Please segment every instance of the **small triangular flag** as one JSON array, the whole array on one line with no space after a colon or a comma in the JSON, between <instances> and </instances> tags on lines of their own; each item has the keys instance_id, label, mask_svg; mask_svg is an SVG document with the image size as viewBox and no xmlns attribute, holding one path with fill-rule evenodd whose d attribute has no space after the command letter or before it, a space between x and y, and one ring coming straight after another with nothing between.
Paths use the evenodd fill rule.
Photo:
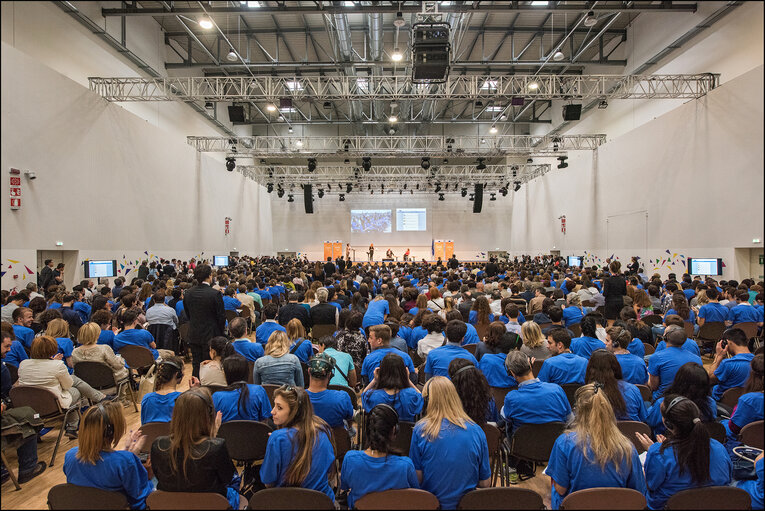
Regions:
<instances>
[{"instance_id":1,"label":"small triangular flag","mask_svg":"<svg viewBox=\"0 0 765 511\"><path fill-rule=\"evenodd\" d=\"M11 261L9 262L16 264L20 262L16 260L14 260L8 259L8 261Z\"/></svg>"}]
</instances>

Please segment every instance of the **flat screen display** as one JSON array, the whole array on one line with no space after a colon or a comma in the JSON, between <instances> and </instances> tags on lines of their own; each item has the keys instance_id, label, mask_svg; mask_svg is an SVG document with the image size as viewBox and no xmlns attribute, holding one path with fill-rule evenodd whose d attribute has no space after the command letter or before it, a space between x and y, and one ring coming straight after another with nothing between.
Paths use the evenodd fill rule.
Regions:
<instances>
[{"instance_id":1,"label":"flat screen display","mask_svg":"<svg viewBox=\"0 0 765 511\"><path fill-rule=\"evenodd\" d=\"M427 231L426 208L403 208L401 209L396 209L396 231Z\"/></svg>"},{"instance_id":2,"label":"flat screen display","mask_svg":"<svg viewBox=\"0 0 765 511\"><path fill-rule=\"evenodd\" d=\"M383 209L381 210L351 210L351 233L392 233L392 228L391 209Z\"/></svg>"},{"instance_id":3,"label":"flat screen display","mask_svg":"<svg viewBox=\"0 0 765 511\"><path fill-rule=\"evenodd\" d=\"M213 266L220 267L228 266L229 264L229 256L213 256Z\"/></svg>"},{"instance_id":4,"label":"flat screen display","mask_svg":"<svg viewBox=\"0 0 765 511\"><path fill-rule=\"evenodd\" d=\"M582 257L580 256L569 256L567 257L568 261L568 266L573 267L581 267L582 265Z\"/></svg>"},{"instance_id":5,"label":"flat screen display","mask_svg":"<svg viewBox=\"0 0 765 511\"><path fill-rule=\"evenodd\" d=\"M93 260L84 262L84 270L85 278L98 278L115 277L117 270L117 260Z\"/></svg>"},{"instance_id":6,"label":"flat screen display","mask_svg":"<svg viewBox=\"0 0 765 511\"><path fill-rule=\"evenodd\" d=\"M722 275L722 258L688 258L688 273L692 275L702 275L717 276Z\"/></svg>"}]
</instances>

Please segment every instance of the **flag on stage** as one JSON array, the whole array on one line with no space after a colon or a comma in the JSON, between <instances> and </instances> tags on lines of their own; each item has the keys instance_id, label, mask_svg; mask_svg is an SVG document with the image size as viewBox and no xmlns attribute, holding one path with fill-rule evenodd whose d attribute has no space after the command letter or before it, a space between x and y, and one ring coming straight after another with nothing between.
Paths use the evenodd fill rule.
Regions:
<instances>
[{"instance_id":1,"label":"flag on stage","mask_svg":"<svg viewBox=\"0 0 765 511\"><path fill-rule=\"evenodd\" d=\"M435 255L435 249L434 244L434 240L432 237L432 242L431 251L433 258Z\"/></svg>"}]
</instances>

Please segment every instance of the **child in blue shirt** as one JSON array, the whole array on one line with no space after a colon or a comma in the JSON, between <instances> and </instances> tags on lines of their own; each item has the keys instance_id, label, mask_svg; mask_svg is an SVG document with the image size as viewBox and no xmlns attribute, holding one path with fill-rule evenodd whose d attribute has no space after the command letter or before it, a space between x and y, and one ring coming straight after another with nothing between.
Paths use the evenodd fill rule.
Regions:
<instances>
[{"instance_id":1,"label":"child in blue shirt","mask_svg":"<svg viewBox=\"0 0 765 511\"><path fill-rule=\"evenodd\" d=\"M407 369L402 358L394 354L388 354L382 360L378 368L374 370L372 380L362 392L362 406L367 413L377 405L381 403L387 404L393 407L399 415L400 420L413 422L416 416L423 410L423 399L418 389L414 385L408 375Z\"/></svg>"},{"instance_id":2,"label":"child in blue shirt","mask_svg":"<svg viewBox=\"0 0 765 511\"><path fill-rule=\"evenodd\" d=\"M216 392L212 395L213 403L216 411L222 412L222 422L238 420L263 421L271 416L270 412L271 406L267 393L262 386L248 383L249 364L246 358L238 354L232 354L223 360L222 365L228 387L224 390Z\"/></svg>"},{"instance_id":3,"label":"child in blue shirt","mask_svg":"<svg viewBox=\"0 0 765 511\"><path fill-rule=\"evenodd\" d=\"M726 390L736 387L743 387L749 377L751 360L755 357L749 350L747 336L740 328L729 328L723 333L722 340L717 343L714 361L708 370L713 387L712 396L715 400L719 401Z\"/></svg>"},{"instance_id":4,"label":"child in blue shirt","mask_svg":"<svg viewBox=\"0 0 765 511\"><path fill-rule=\"evenodd\" d=\"M334 371L334 360L327 354L321 353L310 359L308 370L310 380L310 384L306 391L313 406L314 414L322 419L332 428L344 425L344 421L352 421L354 412L354 406L348 393L337 390L329 390L328 385Z\"/></svg>"},{"instance_id":5,"label":"child in blue shirt","mask_svg":"<svg viewBox=\"0 0 765 511\"><path fill-rule=\"evenodd\" d=\"M176 391L177 385L181 383L183 376L183 361L180 357L172 356L158 365L155 380L154 392L146 394L141 401L141 424L152 422L171 422L175 400L180 396L181 392Z\"/></svg>"}]
</instances>

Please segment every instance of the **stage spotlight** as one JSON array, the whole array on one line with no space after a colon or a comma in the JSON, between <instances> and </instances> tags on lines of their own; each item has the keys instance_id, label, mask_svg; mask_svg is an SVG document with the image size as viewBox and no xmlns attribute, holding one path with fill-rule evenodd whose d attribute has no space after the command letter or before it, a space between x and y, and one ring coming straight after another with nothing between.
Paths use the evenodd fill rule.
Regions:
<instances>
[{"instance_id":1,"label":"stage spotlight","mask_svg":"<svg viewBox=\"0 0 765 511\"><path fill-rule=\"evenodd\" d=\"M371 157L366 156L362 158L362 167L365 171L369 171L371 168Z\"/></svg>"},{"instance_id":2,"label":"stage spotlight","mask_svg":"<svg viewBox=\"0 0 765 511\"><path fill-rule=\"evenodd\" d=\"M293 130L292 126L289 126L288 129L288 133L292 134L294 130Z\"/></svg>"},{"instance_id":3,"label":"stage spotlight","mask_svg":"<svg viewBox=\"0 0 765 511\"><path fill-rule=\"evenodd\" d=\"M346 192L349 193L352 191L352 184L350 183L346 183Z\"/></svg>"},{"instance_id":4,"label":"stage spotlight","mask_svg":"<svg viewBox=\"0 0 765 511\"><path fill-rule=\"evenodd\" d=\"M560 138L556 137L554 137L553 140L553 151L556 152L558 151L559 147Z\"/></svg>"},{"instance_id":5,"label":"stage spotlight","mask_svg":"<svg viewBox=\"0 0 765 511\"><path fill-rule=\"evenodd\" d=\"M423 157L421 160L421 166L424 170L428 170L430 167L430 161L429 157Z\"/></svg>"},{"instance_id":6,"label":"stage spotlight","mask_svg":"<svg viewBox=\"0 0 765 511\"><path fill-rule=\"evenodd\" d=\"M281 184L279 184L277 190L277 195L280 199L281 198L283 197L285 192Z\"/></svg>"},{"instance_id":7,"label":"stage spotlight","mask_svg":"<svg viewBox=\"0 0 765 511\"><path fill-rule=\"evenodd\" d=\"M443 201L445 200L444 193L440 193L437 195L439 195L438 199L439 201Z\"/></svg>"},{"instance_id":8,"label":"stage spotlight","mask_svg":"<svg viewBox=\"0 0 765 511\"><path fill-rule=\"evenodd\" d=\"M490 201L496 201L496 193L491 193L490 196Z\"/></svg>"},{"instance_id":9,"label":"stage spotlight","mask_svg":"<svg viewBox=\"0 0 765 511\"><path fill-rule=\"evenodd\" d=\"M318 198L323 198L324 196L324 190L320 188L319 190L318 188Z\"/></svg>"},{"instance_id":10,"label":"stage spotlight","mask_svg":"<svg viewBox=\"0 0 765 511\"><path fill-rule=\"evenodd\" d=\"M568 167L567 161L566 163L567 157L565 156L561 156L556 159L560 162L557 167L559 169L563 169Z\"/></svg>"},{"instance_id":11,"label":"stage spotlight","mask_svg":"<svg viewBox=\"0 0 765 511\"><path fill-rule=\"evenodd\" d=\"M467 195L467 188L464 188L464 186L461 190L461 195L462 197L466 197Z\"/></svg>"},{"instance_id":12,"label":"stage spotlight","mask_svg":"<svg viewBox=\"0 0 765 511\"><path fill-rule=\"evenodd\" d=\"M442 162L444 165L448 164L448 159L446 158L444 158Z\"/></svg>"},{"instance_id":13,"label":"stage spotlight","mask_svg":"<svg viewBox=\"0 0 765 511\"><path fill-rule=\"evenodd\" d=\"M294 202L294 196L291 194L288 195L288 201L286 202Z\"/></svg>"},{"instance_id":14,"label":"stage spotlight","mask_svg":"<svg viewBox=\"0 0 765 511\"><path fill-rule=\"evenodd\" d=\"M507 196L508 192L508 191L507 187L501 187L499 191L503 197Z\"/></svg>"},{"instance_id":15,"label":"stage spotlight","mask_svg":"<svg viewBox=\"0 0 765 511\"><path fill-rule=\"evenodd\" d=\"M273 183L267 183L267 191L268 193L272 193L273 191Z\"/></svg>"},{"instance_id":16,"label":"stage spotlight","mask_svg":"<svg viewBox=\"0 0 765 511\"><path fill-rule=\"evenodd\" d=\"M469 196L469 201L474 201L474 194L471 193Z\"/></svg>"},{"instance_id":17,"label":"stage spotlight","mask_svg":"<svg viewBox=\"0 0 765 511\"><path fill-rule=\"evenodd\" d=\"M514 182L514 192L515 192L519 191L521 187L521 183L519 181L515 181L517 182Z\"/></svg>"},{"instance_id":18,"label":"stage spotlight","mask_svg":"<svg viewBox=\"0 0 765 511\"><path fill-rule=\"evenodd\" d=\"M344 164L349 164L350 162L350 160L346 158L345 160L344 158Z\"/></svg>"},{"instance_id":19,"label":"stage spotlight","mask_svg":"<svg viewBox=\"0 0 765 511\"><path fill-rule=\"evenodd\" d=\"M317 165L316 160L315 158L309 158L307 168L308 172L313 172L316 168Z\"/></svg>"},{"instance_id":20,"label":"stage spotlight","mask_svg":"<svg viewBox=\"0 0 765 511\"><path fill-rule=\"evenodd\" d=\"M484 158L478 158L476 169L477 167L477 170L482 170L486 169L486 166L484 162Z\"/></svg>"},{"instance_id":21,"label":"stage spotlight","mask_svg":"<svg viewBox=\"0 0 765 511\"><path fill-rule=\"evenodd\" d=\"M598 109L605 109L608 107L608 103L606 99L601 99L598 105Z\"/></svg>"},{"instance_id":22,"label":"stage spotlight","mask_svg":"<svg viewBox=\"0 0 765 511\"><path fill-rule=\"evenodd\" d=\"M435 193L437 193L441 192L441 185L440 183L436 183L435 188Z\"/></svg>"},{"instance_id":23,"label":"stage spotlight","mask_svg":"<svg viewBox=\"0 0 765 511\"><path fill-rule=\"evenodd\" d=\"M332 189L330 182L329 184L328 182L327 187L328 191L331 191Z\"/></svg>"},{"instance_id":24,"label":"stage spotlight","mask_svg":"<svg viewBox=\"0 0 765 511\"><path fill-rule=\"evenodd\" d=\"M340 202L345 201L345 195L341 193L340 195L339 193L339 200Z\"/></svg>"},{"instance_id":25,"label":"stage spotlight","mask_svg":"<svg viewBox=\"0 0 765 511\"><path fill-rule=\"evenodd\" d=\"M528 159L527 157L527 162L525 163L530 164L534 163L533 162L533 159L529 157Z\"/></svg>"},{"instance_id":26,"label":"stage spotlight","mask_svg":"<svg viewBox=\"0 0 765 511\"><path fill-rule=\"evenodd\" d=\"M234 170L236 166L236 162L234 157L227 157L225 158L226 164L226 168L230 173Z\"/></svg>"},{"instance_id":27,"label":"stage spotlight","mask_svg":"<svg viewBox=\"0 0 765 511\"><path fill-rule=\"evenodd\" d=\"M403 188L405 191L407 188L407 183L404 183Z\"/></svg>"},{"instance_id":28,"label":"stage spotlight","mask_svg":"<svg viewBox=\"0 0 765 511\"><path fill-rule=\"evenodd\" d=\"M368 184L368 190L371 190L371 184Z\"/></svg>"}]
</instances>

